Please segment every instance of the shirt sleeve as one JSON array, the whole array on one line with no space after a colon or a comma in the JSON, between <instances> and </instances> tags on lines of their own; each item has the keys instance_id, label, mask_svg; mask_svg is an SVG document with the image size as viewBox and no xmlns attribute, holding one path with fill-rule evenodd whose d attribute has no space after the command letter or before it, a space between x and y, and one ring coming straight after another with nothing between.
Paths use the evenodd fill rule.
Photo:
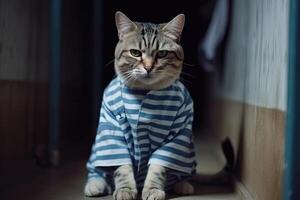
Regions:
<instances>
[{"instance_id":1,"label":"shirt sleeve","mask_svg":"<svg viewBox=\"0 0 300 200\"><path fill-rule=\"evenodd\" d=\"M132 162L127 143L123 132L120 127L120 125L113 112L112 112L110 104L108 103L107 96L104 96L101 108L100 113L99 123L96 136L95 141L92 148L92 152L90 158L88 162L88 168L90 172L93 172L93 167L99 167L118 166L128 164L132 164Z\"/></svg>"},{"instance_id":2,"label":"shirt sleeve","mask_svg":"<svg viewBox=\"0 0 300 200\"><path fill-rule=\"evenodd\" d=\"M171 169L181 172L189 174L193 174L195 167L195 156L193 140L192 132L193 114L193 101L188 95L184 102L179 109L176 117L171 129L167 142L155 151L152 154L148 164L157 164L165 167Z\"/></svg>"}]
</instances>

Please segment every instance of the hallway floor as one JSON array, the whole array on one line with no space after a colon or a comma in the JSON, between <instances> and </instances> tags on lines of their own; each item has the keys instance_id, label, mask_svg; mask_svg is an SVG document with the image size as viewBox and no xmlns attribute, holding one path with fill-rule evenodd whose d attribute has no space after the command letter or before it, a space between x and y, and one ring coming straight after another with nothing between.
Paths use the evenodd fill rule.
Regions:
<instances>
[{"instance_id":1,"label":"hallway floor","mask_svg":"<svg viewBox=\"0 0 300 200\"><path fill-rule=\"evenodd\" d=\"M82 149L72 148L72 150L62 161L61 166L54 168L42 168L38 167L33 163L22 163L6 170L0 172L1 181L0 185L1 197L2 200L17 200L21 199L40 200L87 200L100 199L98 198L86 198L83 194L83 186L85 182L86 174L85 164L87 157L82 151ZM238 200L239 198L232 191L232 187L228 187L223 185L218 186L214 185L197 184L196 190L197 194L195 195L183 197L169 197L169 199L178 200ZM102 197L101 199L106 200L112 199L110 195L106 197Z\"/></svg>"}]
</instances>

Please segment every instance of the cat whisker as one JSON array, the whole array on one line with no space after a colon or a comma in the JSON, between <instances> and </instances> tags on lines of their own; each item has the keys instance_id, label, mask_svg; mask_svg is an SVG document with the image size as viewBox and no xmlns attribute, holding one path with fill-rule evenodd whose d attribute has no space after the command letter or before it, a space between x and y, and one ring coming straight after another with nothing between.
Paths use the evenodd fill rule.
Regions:
<instances>
[{"instance_id":1,"label":"cat whisker","mask_svg":"<svg viewBox=\"0 0 300 200\"><path fill-rule=\"evenodd\" d=\"M120 73L124 76L131 76L132 75L132 71L128 71Z\"/></svg>"},{"instance_id":2,"label":"cat whisker","mask_svg":"<svg viewBox=\"0 0 300 200\"><path fill-rule=\"evenodd\" d=\"M169 73L163 72L159 74L161 74L166 75L164 76L172 77L173 78L178 76L176 75ZM180 76L181 77L178 77L179 79L180 80L187 83L192 83L192 82Z\"/></svg>"},{"instance_id":3,"label":"cat whisker","mask_svg":"<svg viewBox=\"0 0 300 200\"><path fill-rule=\"evenodd\" d=\"M133 75L129 74L124 74L126 73L122 74L123 79L126 80L128 79Z\"/></svg>"},{"instance_id":4,"label":"cat whisker","mask_svg":"<svg viewBox=\"0 0 300 200\"><path fill-rule=\"evenodd\" d=\"M104 65L105 67L105 68L112 64L113 63L115 59L113 59L109 61Z\"/></svg>"},{"instance_id":5,"label":"cat whisker","mask_svg":"<svg viewBox=\"0 0 300 200\"><path fill-rule=\"evenodd\" d=\"M188 76L189 77L194 78L196 77L188 73L182 71L181 74L182 75Z\"/></svg>"},{"instance_id":6,"label":"cat whisker","mask_svg":"<svg viewBox=\"0 0 300 200\"><path fill-rule=\"evenodd\" d=\"M130 81L136 81L137 77L131 72L133 71L128 71L127 73L123 73L123 77L126 84L127 83Z\"/></svg>"},{"instance_id":7,"label":"cat whisker","mask_svg":"<svg viewBox=\"0 0 300 200\"><path fill-rule=\"evenodd\" d=\"M120 75L125 76L127 76L131 74L132 73L127 72L124 72L120 73Z\"/></svg>"},{"instance_id":8,"label":"cat whisker","mask_svg":"<svg viewBox=\"0 0 300 200\"><path fill-rule=\"evenodd\" d=\"M200 65L196 64L191 64L183 62L183 66L194 67L200 67Z\"/></svg>"},{"instance_id":9,"label":"cat whisker","mask_svg":"<svg viewBox=\"0 0 300 200\"><path fill-rule=\"evenodd\" d=\"M182 77L179 77L179 80L185 83L192 84L192 81L190 81Z\"/></svg>"},{"instance_id":10,"label":"cat whisker","mask_svg":"<svg viewBox=\"0 0 300 200\"><path fill-rule=\"evenodd\" d=\"M131 77L128 77L124 78L124 80L125 84L129 82L131 79Z\"/></svg>"},{"instance_id":11,"label":"cat whisker","mask_svg":"<svg viewBox=\"0 0 300 200\"><path fill-rule=\"evenodd\" d=\"M123 76L131 76L132 73L127 72L125 73L120 74Z\"/></svg>"},{"instance_id":12,"label":"cat whisker","mask_svg":"<svg viewBox=\"0 0 300 200\"><path fill-rule=\"evenodd\" d=\"M162 73L159 73L162 75L172 77L176 77L178 76L170 73L164 73L166 72Z\"/></svg>"},{"instance_id":13,"label":"cat whisker","mask_svg":"<svg viewBox=\"0 0 300 200\"><path fill-rule=\"evenodd\" d=\"M132 76L130 75L126 75L128 76L123 76L123 77L125 81L126 82L130 81L132 78Z\"/></svg>"}]
</instances>

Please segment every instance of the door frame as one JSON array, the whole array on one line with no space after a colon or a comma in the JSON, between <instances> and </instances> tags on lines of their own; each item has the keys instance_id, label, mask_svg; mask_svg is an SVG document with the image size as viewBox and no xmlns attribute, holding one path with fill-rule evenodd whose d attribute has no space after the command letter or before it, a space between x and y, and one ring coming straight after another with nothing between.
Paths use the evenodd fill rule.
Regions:
<instances>
[{"instance_id":1,"label":"door frame","mask_svg":"<svg viewBox=\"0 0 300 200\"><path fill-rule=\"evenodd\" d=\"M300 67L300 23L300 3L296 0L290 0L289 10L290 16L289 20L288 57L288 86L287 103L286 126L285 154L284 189L284 200L293 200L300 199L300 189L299 191L300 183L300 128Z\"/></svg>"}]
</instances>

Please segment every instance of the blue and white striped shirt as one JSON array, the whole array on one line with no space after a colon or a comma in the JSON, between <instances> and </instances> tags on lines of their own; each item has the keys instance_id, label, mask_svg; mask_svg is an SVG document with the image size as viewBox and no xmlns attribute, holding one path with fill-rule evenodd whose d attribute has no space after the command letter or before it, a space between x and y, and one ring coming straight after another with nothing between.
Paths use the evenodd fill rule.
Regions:
<instances>
[{"instance_id":1,"label":"blue and white striped shirt","mask_svg":"<svg viewBox=\"0 0 300 200\"><path fill-rule=\"evenodd\" d=\"M175 170L187 177L191 175L195 169L195 157L192 133L193 111L193 102L188 91L180 81L177 81L169 87L159 90L145 90L128 88L121 82L119 78L115 78L108 86L104 92L97 134L90 158L87 165L89 172L89 179L101 176L105 178L105 174L100 168L130 164L134 165L136 179L138 185L142 186L146 175L148 164L158 164L167 168Z\"/></svg>"}]
</instances>

